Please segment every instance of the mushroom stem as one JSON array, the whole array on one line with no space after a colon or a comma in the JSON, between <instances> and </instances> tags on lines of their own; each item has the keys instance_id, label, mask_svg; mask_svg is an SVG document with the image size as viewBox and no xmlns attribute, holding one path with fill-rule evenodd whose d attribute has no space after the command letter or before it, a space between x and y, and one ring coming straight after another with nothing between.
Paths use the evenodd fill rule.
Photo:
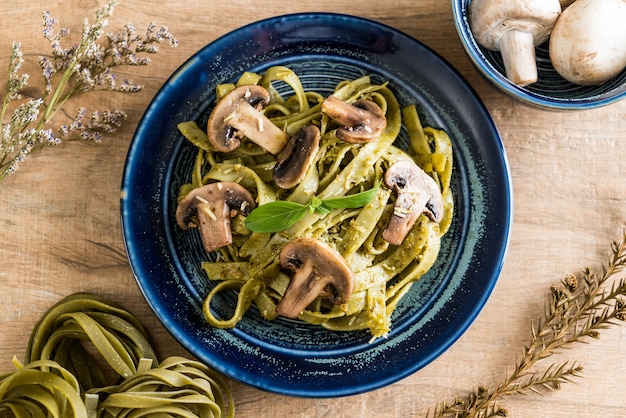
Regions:
<instances>
[{"instance_id":1,"label":"mushroom stem","mask_svg":"<svg viewBox=\"0 0 626 418\"><path fill-rule=\"evenodd\" d=\"M267 117L252 106L246 101L240 101L233 112L224 119L229 125L241 132L252 141L274 155L279 154L285 147L289 139L289 135L274 124Z\"/></svg>"},{"instance_id":2,"label":"mushroom stem","mask_svg":"<svg viewBox=\"0 0 626 418\"><path fill-rule=\"evenodd\" d=\"M517 30L511 30L504 33L500 42L500 48L507 78L512 82L522 87L533 83L538 80L534 39L534 35L528 32Z\"/></svg>"},{"instance_id":3,"label":"mushroom stem","mask_svg":"<svg viewBox=\"0 0 626 418\"><path fill-rule=\"evenodd\" d=\"M224 204L217 205L211 202L206 203L202 203L197 206L197 216L199 224L198 227L200 231L202 243L207 253L211 252L217 249L232 243L232 237L230 215L230 208Z\"/></svg>"}]
</instances>

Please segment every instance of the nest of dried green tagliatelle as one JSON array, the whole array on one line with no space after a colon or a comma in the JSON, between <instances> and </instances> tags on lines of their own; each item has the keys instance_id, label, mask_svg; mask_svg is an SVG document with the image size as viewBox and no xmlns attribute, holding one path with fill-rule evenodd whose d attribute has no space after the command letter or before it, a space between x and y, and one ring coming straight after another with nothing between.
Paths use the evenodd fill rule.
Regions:
<instances>
[{"instance_id":1,"label":"nest of dried green tagliatelle","mask_svg":"<svg viewBox=\"0 0 626 418\"><path fill-rule=\"evenodd\" d=\"M267 321L281 316L301 320L333 330L370 330L373 339L388 335L392 314L402 296L431 268L439 253L441 239L449 227L454 207L450 182L453 163L451 142L445 131L422 126L415 104L401 107L389 85L373 83L369 76L340 82L328 96L315 91L305 91L297 74L288 67L276 66L261 74L245 72L235 84L218 85L215 103L205 128L194 121L182 121L178 126L182 134L197 147L197 157L190 176L191 181L180 188L176 213L177 224L183 229L198 228L206 253L212 254L202 266L214 286L204 302L204 315L211 325L223 328L234 327L253 303ZM237 292L237 305L231 318L216 317L210 305L222 291ZM397 141L401 132L408 137L408 149L400 148Z\"/></svg>"},{"instance_id":2,"label":"nest of dried green tagliatelle","mask_svg":"<svg viewBox=\"0 0 626 418\"><path fill-rule=\"evenodd\" d=\"M76 293L61 300L45 313L32 331L23 364L14 358L15 370L0 376L0 417L51 417L93 418L147 416L175 416L213 418L234 416L234 402L226 382L214 371L199 362L181 357L171 357L160 361L151 345L148 333L136 317L112 302L89 293Z\"/></svg>"}]
</instances>

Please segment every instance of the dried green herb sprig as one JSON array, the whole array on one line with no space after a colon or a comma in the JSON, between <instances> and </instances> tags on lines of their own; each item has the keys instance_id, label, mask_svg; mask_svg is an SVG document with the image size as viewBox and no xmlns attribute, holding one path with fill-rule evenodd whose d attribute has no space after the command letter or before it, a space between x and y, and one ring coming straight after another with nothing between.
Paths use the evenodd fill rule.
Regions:
<instances>
[{"instance_id":1,"label":"dried green herb sprig","mask_svg":"<svg viewBox=\"0 0 626 418\"><path fill-rule=\"evenodd\" d=\"M116 33L104 33L117 2L112 0L96 13L95 23L91 24L85 19L79 42L66 47L63 43L70 33L70 29L62 28L57 31L58 21L52 18L48 12L43 13L43 36L50 43L51 51L49 55L39 57L38 62L42 72L43 86L41 93L24 95L30 79L29 75L20 73L24 60L19 42L13 42L9 61L7 82L0 110L0 120L2 127L0 134L0 181L15 172L28 155L47 146L60 144L62 140L88 140L100 143L103 135L113 133L127 117L126 112L119 110L89 111L81 106L70 123L50 127L51 121L70 99L88 92L99 91L109 91L125 93L135 93L142 90L142 86L120 77L112 70L121 66L144 66L152 62L147 55L158 53L158 44L167 42L173 47L177 45L177 41L166 27L158 28L151 22L143 34L138 33L133 24L129 23Z\"/></svg>"},{"instance_id":2,"label":"dried green herb sprig","mask_svg":"<svg viewBox=\"0 0 626 418\"><path fill-rule=\"evenodd\" d=\"M509 414L501 403L503 398L517 394L542 393L560 388L562 384L570 382L581 376L582 366L579 362L569 362L553 363L543 367L547 359L573 343L598 339L601 331L626 320L626 279L615 277L626 268L626 230L621 241L613 241L607 263L599 274L587 268L582 271L579 278L571 274L551 288L550 297L542 317L531 324L531 338L529 343L525 346L514 367L499 384L492 388L481 386L463 398L440 402L434 410L433 417L478 418L505 417Z\"/></svg>"}]
</instances>

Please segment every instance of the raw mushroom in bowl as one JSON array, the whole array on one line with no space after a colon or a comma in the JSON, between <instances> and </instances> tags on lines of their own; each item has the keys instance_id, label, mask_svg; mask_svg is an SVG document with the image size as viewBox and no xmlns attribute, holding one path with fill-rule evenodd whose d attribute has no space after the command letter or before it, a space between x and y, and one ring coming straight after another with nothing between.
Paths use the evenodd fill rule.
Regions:
<instances>
[{"instance_id":1,"label":"raw mushroom in bowl","mask_svg":"<svg viewBox=\"0 0 626 418\"><path fill-rule=\"evenodd\" d=\"M507 78L516 85L523 86L534 83L538 80L538 73L536 61L535 47L546 41L561 12L561 6L558 0L473 0L469 6L469 24L477 43L488 49L501 52Z\"/></svg>"},{"instance_id":2,"label":"raw mushroom in bowl","mask_svg":"<svg viewBox=\"0 0 626 418\"><path fill-rule=\"evenodd\" d=\"M622 72L626 67L626 0L577 0L565 9L557 21L550 38L549 49L550 59L556 71L564 78L573 83L581 85L599 85L607 82Z\"/></svg>"}]
</instances>

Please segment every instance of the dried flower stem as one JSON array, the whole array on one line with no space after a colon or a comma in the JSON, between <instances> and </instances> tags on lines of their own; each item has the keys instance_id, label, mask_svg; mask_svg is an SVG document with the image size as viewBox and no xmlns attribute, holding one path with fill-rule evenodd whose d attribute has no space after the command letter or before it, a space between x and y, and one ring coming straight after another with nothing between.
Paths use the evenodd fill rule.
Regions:
<instances>
[{"instance_id":1,"label":"dried flower stem","mask_svg":"<svg viewBox=\"0 0 626 418\"><path fill-rule=\"evenodd\" d=\"M113 69L120 66L146 66L152 61L142 54L154 54L159 51L157 45L166 41L173 47L177 45L177 41L165 26L158 29L154 23L149 24L144 34L138 34L134 26L129 23L116 33L107 33L103 45L99 42L118 1L109 1L103 8L97 11L95 21L92 25L85 19L79 43L66 48L61 43L70 33L69 29L55 30L58 23L48 12L43 12L43 37L50 42L51 52L48 56L40 56L38 62L41 68L45 87L40 97L25 99L22 94L29 81L29 75L19 73L24 61L20 43L14 42L9 62L7 82L0 112L2 127L0 134L0 181L15 172L30 153L47 146L59 144L63 140L89 140L99 143L103 134L111 133L120 127L127 114L120 110L93 111L89 116L85 107L80 107L71 123L57 127L55 131L47 126L70 99L91 91L109 91L125 93L137 93L143 88L127 79L120 81Z\"/></svg>"},{"instance_id":2,"label":"dried flower stem","mask_svg":"<svg viewBox=\"0 0 626 418\"><path fill-rule=\"evenodd\" d=\"M615 276L622 272L626 266L626 230L621 240L612 242L607 264L599 275L587 267L581 273L581 281L573 275L568 276L560 283L551 288L551 295L544 314L539 320L531 324L532 339L524 348L514 367L496 387L490 389L481 386L464 398L457 398L450 402L444 400L438 404L432 417L482 418L508 416L507 410L500 404L502 398L515 394L542 393L546 391L559 389L563 383L571 382L582 373L582 366L576 362L566 362L558 364L551 364L541 370L537 370L540 364L561 349L576 342L581 342L589 338L598 339L599 331L626 320L626 279L614 280Z\"/></svg>"}]
</instances>

